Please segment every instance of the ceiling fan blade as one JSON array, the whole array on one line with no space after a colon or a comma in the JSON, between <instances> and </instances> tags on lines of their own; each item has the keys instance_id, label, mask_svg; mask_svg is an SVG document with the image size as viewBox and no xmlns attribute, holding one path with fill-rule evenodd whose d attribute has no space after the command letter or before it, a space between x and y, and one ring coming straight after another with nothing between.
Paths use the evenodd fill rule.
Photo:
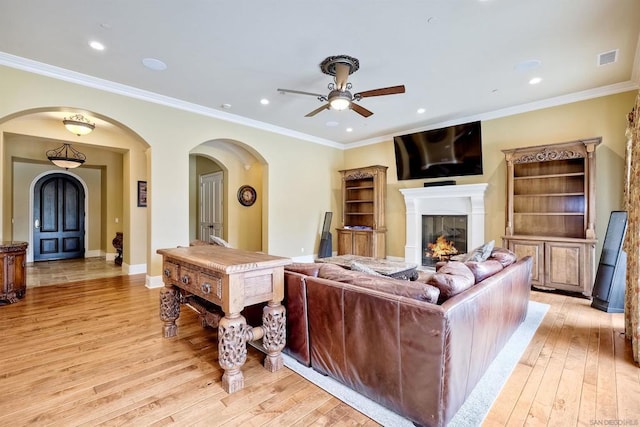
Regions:
<instances>
[{"instance_id":1,"label":"ceiling fan blade","mask_svg":"<svg viewBox=\"0 0 640 427\"><path fill-rule=\"evenodd\" d=\"M342 63L335 63L335 79L336 85L338 90L342 91L346 90L347 81L351 70L351 68L349 65Z\"/></svg>"},{"instance_id":2,"label":"ceiling fan blade","mask_svg":"<svg viewBox=\"0 0 640 427\"><path fill-rule=\"evenodd\" d=\"M355 94L354 97L362 98L367 97L387 95L405 93L405 85L399 85L395 86L365 91Z\"/></svg>"},{"instance_id":3,"label":"ceiling fan blade","mask_svg":"<svg viewBox=\"0 0 640 427\"><path fill-rule=\"evenodd\" d=\"M357 113L366 118L372 115L374 113L369 110L359 105L352 102L351 105L351 109L355 111Z\"/></svg>"},{"instance_id":4,"label":"ceiling fan blade","mask_svg":"<svg viewBox=\"0 0 640 427\"><path fill-rule=\"evenodd\" d=\"M324 110L329 108L329 104L328 103L320 107L305 115L305 117L310 117L314 116L320 112Z\"/></svg>"},{"instance_id":5,"label":"ceiling fan blade","mask_svg":"<svg viewBox=\"0 0 640 427\"><path fill-rule=\"evenodd\" d=\"M296 90L283 89L279 88L276 90L282 94L289 93L307 95L309 95L321 98L325 98L325 95L314 93Z\"/></svg>"}]
</instances>

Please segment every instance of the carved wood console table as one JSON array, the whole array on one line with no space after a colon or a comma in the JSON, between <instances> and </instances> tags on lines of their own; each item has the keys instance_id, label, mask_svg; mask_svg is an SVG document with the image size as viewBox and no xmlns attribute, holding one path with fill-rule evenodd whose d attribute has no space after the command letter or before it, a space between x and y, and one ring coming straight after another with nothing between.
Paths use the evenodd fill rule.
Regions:
<instances>
[{"instance_id":1,"label":"carved wood console table","mask_svg":"<svg viewBox=\"0 0 640 427\"><path fill-rule=\"evenodd\" d=\"M283 367L281 352L285 345L286 335L286 310L281 304L284 294L284 266L291 263L291 259L213 245L162 249L156 251L163 256L163 278L165 285L160 294L160 317L163 322L163 334L165 338L177 335L176 320L179 316L181 304L194 295L220 307L225 315L218 321L218 342L219 362L224 371L222 378L222 386L229 394L241 390L244 386L244 378L241 368L246 361L247 351L247 342L262 339L262 344L267 354L263 365L272 373ZM240 313L244 307L262 302L268 302L263 311L262 325L255 327L247 326L246 319Z\"/></svg>"}]
</instances>

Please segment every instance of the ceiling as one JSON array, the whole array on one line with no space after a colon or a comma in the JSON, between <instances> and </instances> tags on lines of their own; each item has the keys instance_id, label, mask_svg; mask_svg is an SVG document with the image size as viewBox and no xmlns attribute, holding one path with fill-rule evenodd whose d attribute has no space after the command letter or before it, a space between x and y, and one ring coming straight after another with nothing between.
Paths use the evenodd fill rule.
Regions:
<instances>
[{"instance_id":1,"label":"ceiling","mask_svg":"<svg viewBox=\"0 0 640 427\"><path fill-rule=\"evenodd\" d=\"M636 0L394 0L300 2L295 0L231 1L121 0L99 1L1 0L0 5L0 64L40 73L271 130L330 145L353 146L387 139L394 135L475 120L481 120L638 88L640 77L640 1ZM361 99L359 104L375 113L367 119L352 111L323 111L311 118L304 115L323 104L313 96L277 92L282 88L325 94L334 78L321 72L319 65L326 57L345 54L359 59L360 69L349 77L354 92L404 84L407 93ZM153 70L142 65L145 58L160 60L168 67L163 71ZM616 62L598 66L599 54L616 50ZM97 40L106 47L98 52L88 45ZM534 86L528 82L536 76L543 80ZM261 105L262 98L270 100L268 105Z\"/></svg>"}]
</instances>

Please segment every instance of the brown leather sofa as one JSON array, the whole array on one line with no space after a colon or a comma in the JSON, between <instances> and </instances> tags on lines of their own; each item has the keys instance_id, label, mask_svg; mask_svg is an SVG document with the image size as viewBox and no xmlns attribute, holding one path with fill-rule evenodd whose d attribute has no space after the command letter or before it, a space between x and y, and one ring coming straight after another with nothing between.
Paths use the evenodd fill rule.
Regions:
<instances>
[{"instance_id":1,"label":"brown leather sofa","mask_svg":"<svg viewBox=\"0 0 640 427\"><path fill-rule=\"evenodd\" d=\"M284 351L302 363L333 378L419 425L432 426L446 425L459 409L493 360L525 317L529 300L532 262L529 256L507 266L463 291L437 304L426 301L434 298L430 288L422 283L404 282L410 289L403 289L396 279L360 277L369 284L362 287L355 274L365 274L344 270L345 277L336 277L336 271L318 264L294 264L285 270L285 302L287 309L287 345ZM323 275L322 267L332 271ZM334 279L322 278L328 274Z\"/></svg>"}]
</instances>

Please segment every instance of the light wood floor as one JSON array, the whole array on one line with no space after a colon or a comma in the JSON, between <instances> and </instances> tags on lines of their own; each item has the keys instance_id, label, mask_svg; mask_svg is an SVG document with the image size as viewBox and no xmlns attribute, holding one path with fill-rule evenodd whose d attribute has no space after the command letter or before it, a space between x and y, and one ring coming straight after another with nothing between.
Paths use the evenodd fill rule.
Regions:
<instances>
[{"instance_id":1,"label":"light wood floor","mask_svg":"<svg viewBox=\"0 0 640 427\"><path fill-rule=\"evenodd\" d=\"M186 309L180 314L178 337L163 340L158 315L158 289L146 289L143 275L127 276L115 275L111 263L102 261L107 278L83 280L48 286L42 276L38 287L28 287L26 297L18 303L0 307L0 426L157 425L169 424L214 426L259 425L377 425L372 421L286 368L272 374L261 366L263 355L249 347L245 373L245 390L229 395L222 390L220 380L222 372L217 363L216 331L201 328L195 314ZM549 425L554 426L593 425L630 420L626 425L640 425L640 369L631 360L629 343L623 339L623 315L606 313L590 308L589 300L533 291L531 299L550 304L550 310L488 416L484 425ZM71 270L73 262L57 265L52 261L47 268ZM38 264L29 267L28 274L44 276ZM95 277L99 263L97 258L90 269L88 276Z\"/></svg>"}]
</instances>

